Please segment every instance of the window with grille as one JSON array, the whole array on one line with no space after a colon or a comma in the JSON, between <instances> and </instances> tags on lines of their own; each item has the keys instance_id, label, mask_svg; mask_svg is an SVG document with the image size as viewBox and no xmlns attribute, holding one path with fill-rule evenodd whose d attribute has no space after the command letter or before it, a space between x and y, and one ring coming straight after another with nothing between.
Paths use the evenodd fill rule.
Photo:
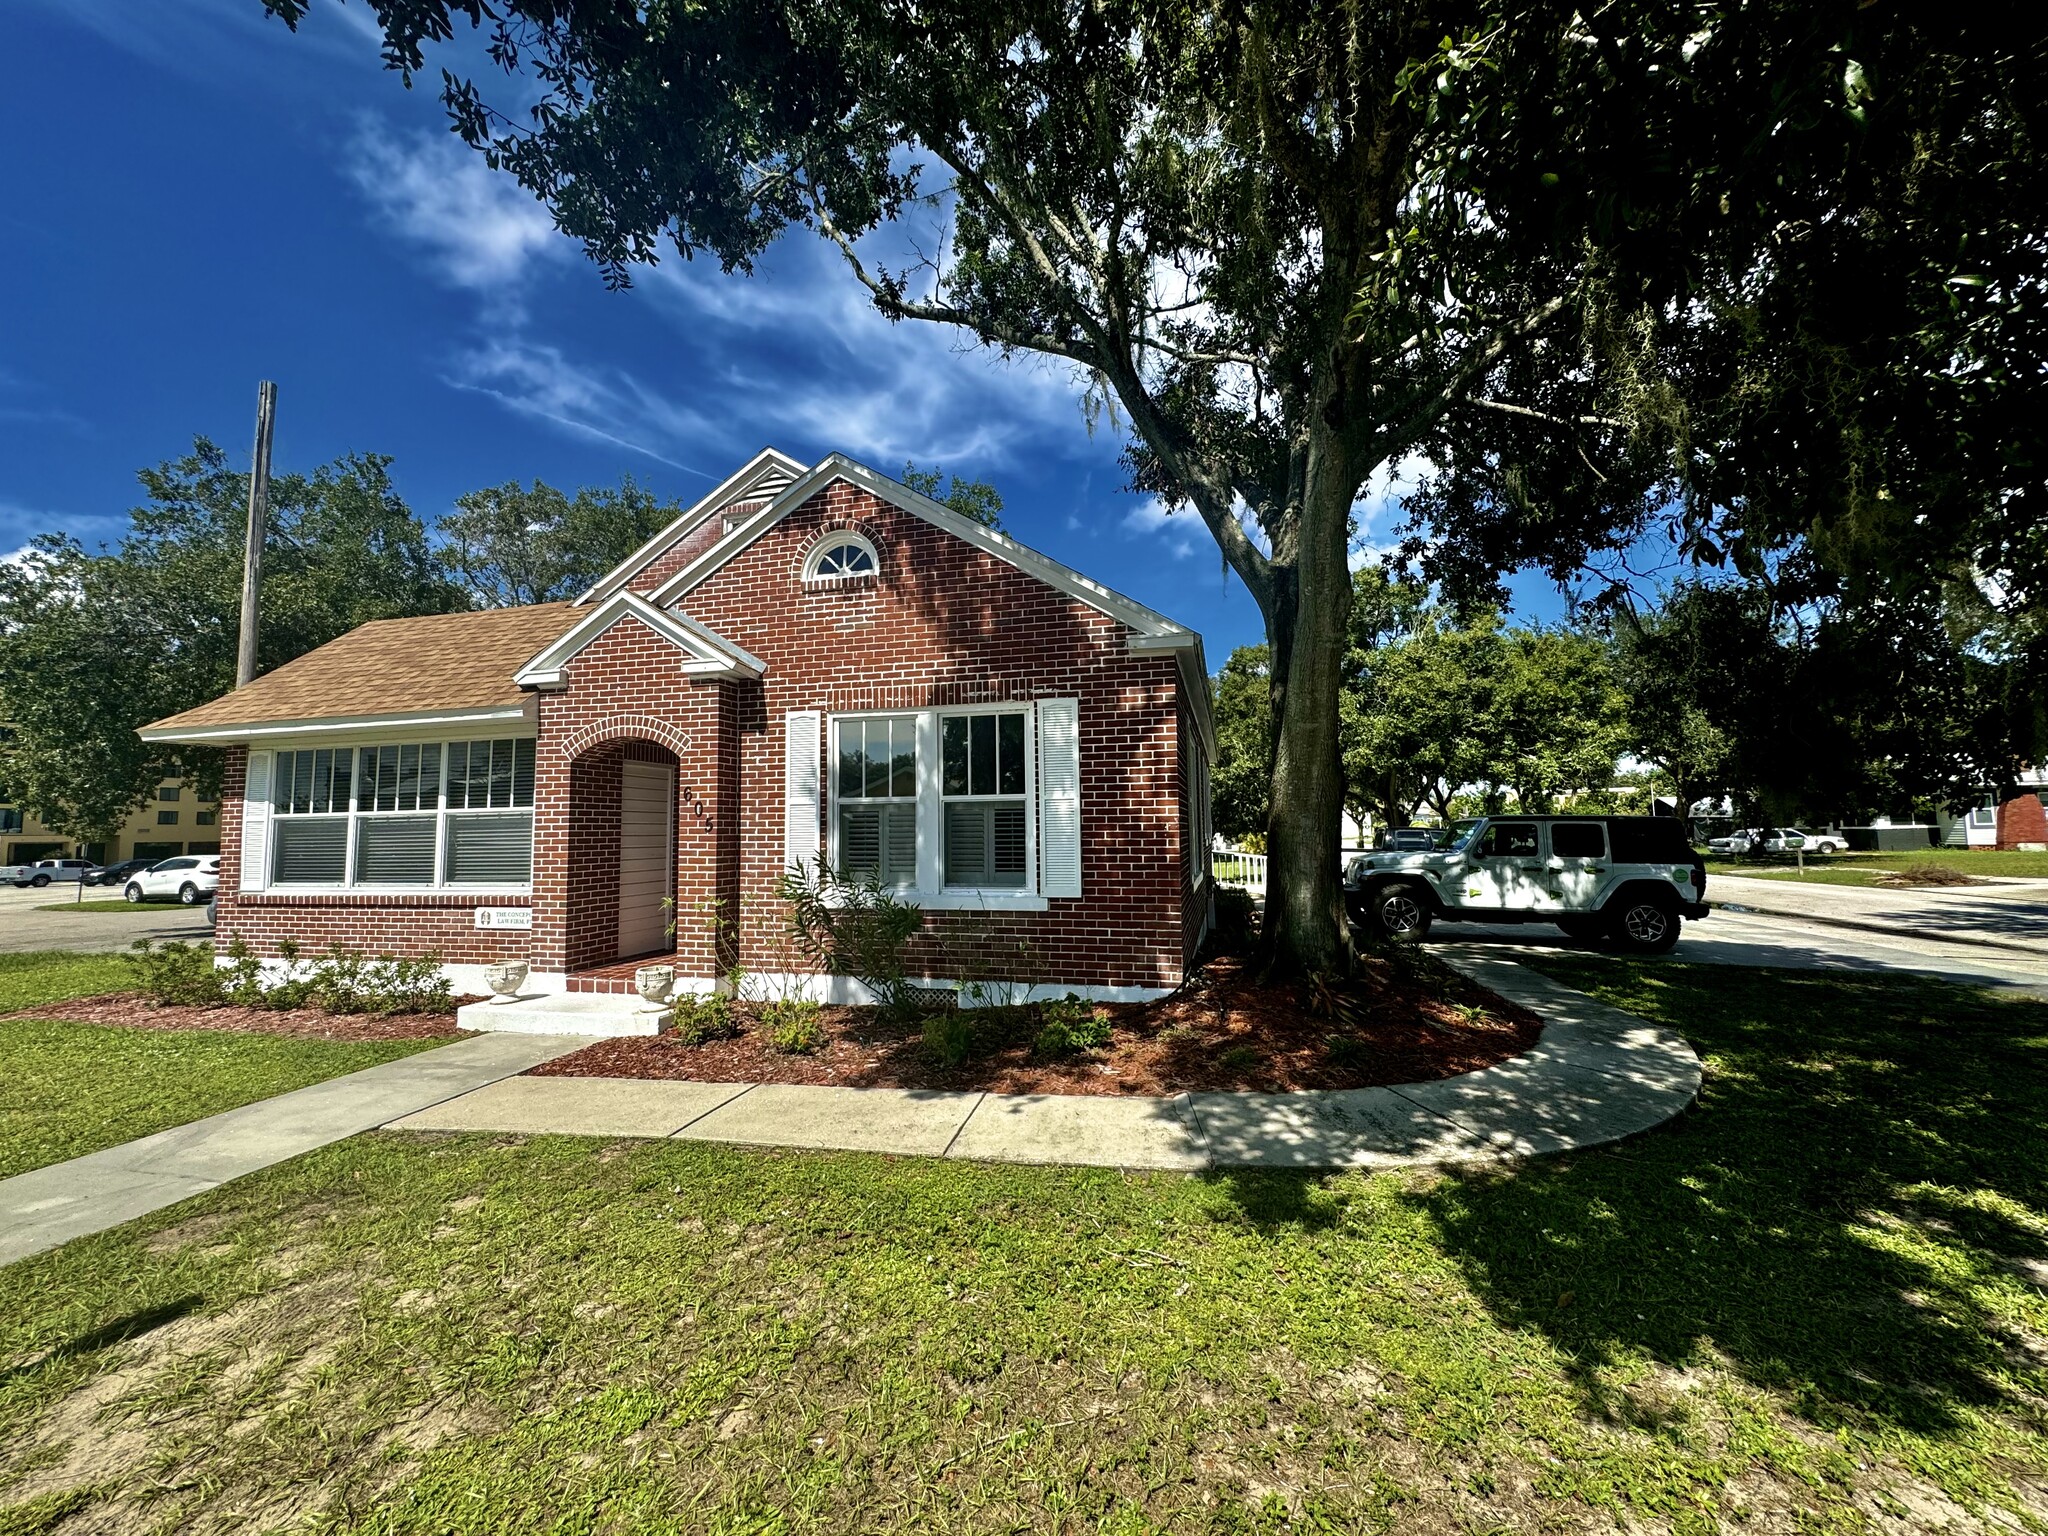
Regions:
<instances>
[{"instance_id":1,"label":"window with grille","mask_svg":"<svg viewBox=\"0 0 2048 1536\"><path fill-rule=\"evenodd\" d=\"M502 739L278 752L273 796L272 879L279 885L342 885L367 887L516 886L530 883L535 752L534 741Z\"/></svg>"},{"instance_id":2,"label":"window with grille","mask_svg":"<svg viewBox=\"0 0 2048 1536\"><path fill-rule=\"evenodd\" d=\"M1022 888L1028 884L1028 815L1026 799L1025 717L1019 712L944 715L941 721L941 795L943 808L944 884L952 888Z\"/></svg>"},{"instance_id":3,"label":"window with grille","mask_svg":"<svg viewBox=\"0 0 2048 1536\"><path fill-rule=\"evenodd\" d=\"M803 576L806 583L837 583L876 575L878 570L877 552L865 537L852 533L827 534L814 546L805 562Z\"/></svg>"},{"instance_id":4,"label":"window with grille","mask_svg":"<svg viewBox=\"0 0 2048 1536\"><path fill-rule=\"evenodd\" d=\"M917 879L917 717L905 716L845 718L836 722L836 756L834 785L838 810L838 843L836 863L841 872L854 877L874 876L889 886L915 886Z\"/></svg>"}]
</instances>

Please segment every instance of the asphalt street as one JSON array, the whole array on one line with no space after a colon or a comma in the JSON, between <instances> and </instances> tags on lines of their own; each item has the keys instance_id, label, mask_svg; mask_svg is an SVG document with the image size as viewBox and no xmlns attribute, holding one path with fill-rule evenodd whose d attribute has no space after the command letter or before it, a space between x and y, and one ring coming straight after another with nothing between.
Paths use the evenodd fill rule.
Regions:
<instances>
[{"instance_id":1,"label":"asphalt street","mask_svg":"<svg viewBox=\"0 0 2048 1536\"><path fill-rule=\"evenodd\" d=\"M203 906L191 910L174 903L148 903L120 912L41 910L72 902L79 893L75 885L63 882L41 889L0 886L0 953L55 949L82 951L127 949L137 939L205 939L211 937ZM87 887L86 901L120 899L118 890Z\"/></svg>"},{"instance_id":2,"label":"asphalt street","mask_svg":"<svg viewBox=\"0 0 2048 1536\"><path fill-rule=\"evenodd\" d=\"M1975 984L2025 990L2048 998L2048 948L2038 958L2013 950L1902 935L1883 935L1780 915L1717 910L1704 920L1687 923L1672 958L1696 963L1817 969L1917 972ZM1546 924L1515 927L1439 923L1431 928L1431 941L1497 945L1504 949L1568 951L1590 948L1572 943Z\"/></svg>"}]
</instances>

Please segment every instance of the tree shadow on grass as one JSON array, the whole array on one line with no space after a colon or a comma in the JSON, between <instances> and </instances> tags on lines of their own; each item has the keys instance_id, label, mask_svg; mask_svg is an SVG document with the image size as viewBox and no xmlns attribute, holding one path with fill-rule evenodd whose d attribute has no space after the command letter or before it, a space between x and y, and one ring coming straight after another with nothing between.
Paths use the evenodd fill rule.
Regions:
<instances>
[{"instance_id":1,"label":"tree shadow on grass","mask_svg":"<svg viewBox=\"0 0 2048 1536\"><path fill-rule=\"evenodd\" d=\"M40 1372L59 1360L90 1354L136 1338L184 1317L200 1306L204 1298L196 1292L165 1302L137 1310L86 1331L0 1373L0 1385Z\"/></svg>"},{"instance_id":2,"label":"tree shadow on grass","mask_svg":"<svg viewBox=\"0 0 2048 1536\"><path fill-rule=\"evenodd\" d=\"M1821 976L1559 957L1539 967L1567 985L1602 986L1604 999L1682 1031L1710 1066L1699 1104L1674 1123L1611 1149L1528 1163L1510 1172L1453 1174L1405 1197L1427 1215L1481 1297L1506 1326L1541 1329L1571 1361L1591 1411L1628 1417L1599 1384L1598 1366L1636 1354L1677 1369L1718 1356L1817 1426L1889 1427L1936 1437L1955 1434L1968 1410L2036 1412L2043 1355L2008 1322L2025 1267L2048 1255L2048 1003L1997 997L1921 978Z\"/></svg>"}]
</instances>

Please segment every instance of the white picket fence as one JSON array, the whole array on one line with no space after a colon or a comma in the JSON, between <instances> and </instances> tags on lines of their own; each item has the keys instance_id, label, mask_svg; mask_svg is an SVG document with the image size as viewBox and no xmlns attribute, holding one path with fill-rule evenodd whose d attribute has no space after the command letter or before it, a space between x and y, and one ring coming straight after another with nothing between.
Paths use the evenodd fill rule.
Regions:
<instances>
[{"instance_id":1,"label":"white picket fence","mask_svg":"<svg viewBox=\"0 0 2048 1536\"><path fill-rule=\"evenodd\" d=\"M1242 887L1254 893L1264 893L1267 880L1267 855L1253 853L1219 850L1213 850L1212 855L1212 874L1217 883Z\"/></svg>"}]
</instances>

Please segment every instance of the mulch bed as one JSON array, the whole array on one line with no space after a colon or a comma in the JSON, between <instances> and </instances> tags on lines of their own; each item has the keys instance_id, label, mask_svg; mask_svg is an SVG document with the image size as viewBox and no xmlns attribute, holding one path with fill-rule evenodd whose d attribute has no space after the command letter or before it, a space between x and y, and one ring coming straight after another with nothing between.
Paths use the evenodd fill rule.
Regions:
<instances>
[{"instance_id":1,"label":"mulch bed","mask_svg":"<svg viewBox=\"0 0 2048 1536\"><path fill-rule=\"evenodd\" d=\"M670 1035L607 1039L531 1070L533 1075L970 1090L1028 1094L1167 1095L1183 1091L1339 1089L1436 1080L1488 1067L1531 1048L1541 1031L1537 1017L1450 973L1413 960L1397 968L1376 959L1347 991L1343 1019L1319 1012L1307 986L1262 984L1244 960L1211 960L1186 987L1151 1003L1101 1005L1115 1029L1109 1046L1074 1058L1040 1062L1030 1051L1039 1024L1031 1009L976 1010L977 1051L966 1063L948 1069L925 1050L917 1025L884 1022L873 1008L831 1007L821 1011L826 1042L810 1056L775 1051L744 1006L736 1009L742 1034L691 1046Z\"/></svg>"},{"instance_id":2,"label":"mulch bed","mask_svg":"<svg viewBox=\"0 0 2048 1536\"><path fill-rule=\"evenodd\" d=\"M13 1018L157 1030L243 1032L297 1038L354 1042L459 1037L467 1033L457 1028L454 1013L374 1015L340 1015L320 1009L270 1010L228 1006L203 1007L156 1004L142 993L123 993L69 1000L8 1015Z\"/></svg>"}]
</instances>

